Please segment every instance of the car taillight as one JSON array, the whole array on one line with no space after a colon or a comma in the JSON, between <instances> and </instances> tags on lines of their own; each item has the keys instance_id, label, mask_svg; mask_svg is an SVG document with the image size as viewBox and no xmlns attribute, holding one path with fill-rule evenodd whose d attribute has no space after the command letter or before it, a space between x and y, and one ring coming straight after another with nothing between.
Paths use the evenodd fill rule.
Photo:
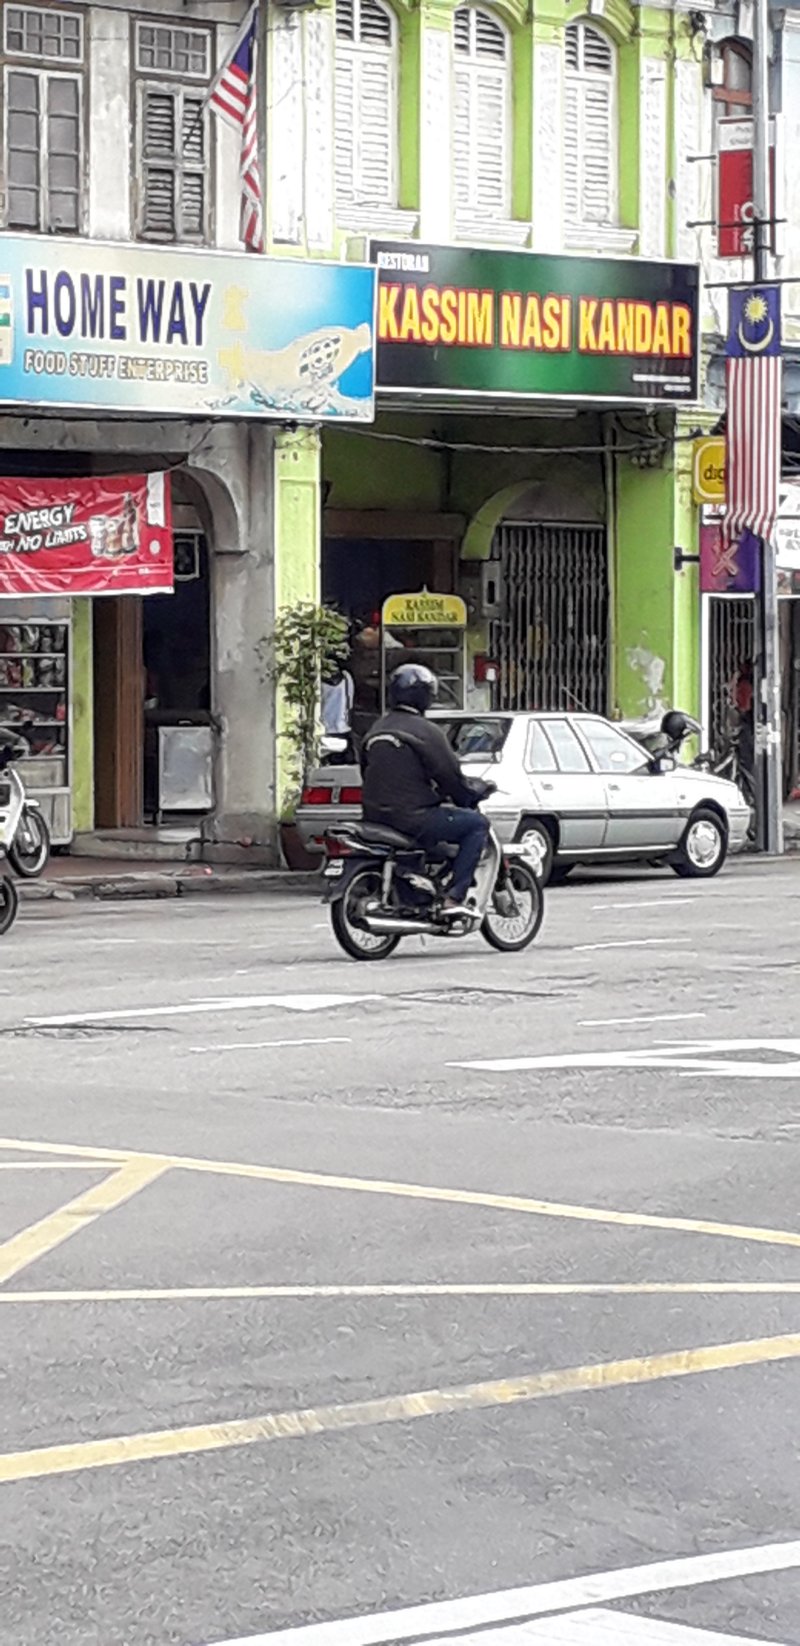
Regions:
<instances>
[{"instance_id":1,"label":"car taillight","mask_svg":"<svg viewBox=\"0 0 800 1646\"><path fill-rule=\"evenodd\" d=\"M362 802L362 789L359 787L343 787L340 792L340 803L347 805L360 805Z\"/></svg>"},{"instance_id":2,"label":"car taillight","mask_svg":"<svg viewBox=\"0 0 800 1646\"><path fill-rule=\"evenodd\" d=\"M302 791L301 804L306 805L323 805L331 803L332 797L332 789L325 787L315 787L307 787Z\"/></svg>"},{"instance_id":3,"label":"car taillight","mask_svg":"<svg viewBox=\"0 0 800 1646\"><path fill-rule=\"evenodd\" d=\"M325 851L328 858L339 858L351 855L350 847L344 841L326 836L324 842Z\"/></svg>"}]
</instances>

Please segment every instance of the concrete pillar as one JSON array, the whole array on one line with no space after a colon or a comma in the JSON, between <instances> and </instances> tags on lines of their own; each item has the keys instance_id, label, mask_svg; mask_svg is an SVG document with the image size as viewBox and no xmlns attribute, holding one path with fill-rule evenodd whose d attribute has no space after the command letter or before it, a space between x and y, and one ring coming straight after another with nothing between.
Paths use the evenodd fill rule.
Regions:
<instances>
[{"instance_id":1,"label":"concrete pillar","mask_svg":"<svg viewBox=\"0 0 800 1646\"><path fill-rule=\"evenodd\" d=\"M130 125L131 65L130 61L131 15L121 10L94 6L87 11L88 55L92 70L89 79L89 148L91 163L88 173L89 213L88 234L103 239L127 240L131 234L131 168L128 144L118 139L118 134L127 133Z\"/></svg>"},{"instance_id":2,"label":"concrete pillar","mask_svg":"<svg viewBox=\"0 0 800 1646\"><path fill-rule=\"evenodd\" d=\"M532 192L531 207L533 248L539 252L560 253L563 249L563 43L564 13L555 0L537 0L533 24L532 109Z\"/></svg>"}]
</instances>

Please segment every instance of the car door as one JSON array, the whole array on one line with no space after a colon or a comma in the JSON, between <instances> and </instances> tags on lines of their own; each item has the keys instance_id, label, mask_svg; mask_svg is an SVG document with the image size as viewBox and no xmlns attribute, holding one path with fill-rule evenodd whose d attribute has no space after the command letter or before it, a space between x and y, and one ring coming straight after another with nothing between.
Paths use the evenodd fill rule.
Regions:
<instances>
[{"instance_id":1,"label":"car door","mask_svg":"<svg viewBox=\"0 0 800 1646\"><path fill-rule=\"evenodd\" d=\"M527 761L538 810L555 816L559 823L560 853L576 855L601 849L604 843L607 805L604 781L593 769L586 751L566 716L542 716L531 721Z\"/></svg>"},{"instance_id":2,"label":"car door","mask_svg":"<svg viewBox=\"0 0 800 1646\"><path fill-rule=\"evenodd\" d=\"M610 723L599 718L587 717L577 721L577 728L605 785L608 817L605 841L605 849L646 854L654 848L664 848L677 844L683 826L675 792L675 775L673 771L654 772L642 748Z\"/></svg>"}]
</instances>

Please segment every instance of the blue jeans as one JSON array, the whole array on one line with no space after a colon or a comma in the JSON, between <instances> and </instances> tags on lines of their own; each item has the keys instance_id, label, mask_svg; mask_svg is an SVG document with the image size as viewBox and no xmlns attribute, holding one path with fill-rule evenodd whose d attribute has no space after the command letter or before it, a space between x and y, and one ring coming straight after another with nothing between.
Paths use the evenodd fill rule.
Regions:
<instances>
[{"instance_id":1,"label":"blue jeans","mask_svg":"<svg viewBox=\"0 0 800 1646\"><path fill-rule=\"evenodd\" d=\"M449 894L459 902L464 898L471 885L489 833L489 823L480 812L465 808L438 806L423 814L408 831L427 850L439 844L457 844L460 850L453 862L453 879Z\"/></svg>"}]
</instances>

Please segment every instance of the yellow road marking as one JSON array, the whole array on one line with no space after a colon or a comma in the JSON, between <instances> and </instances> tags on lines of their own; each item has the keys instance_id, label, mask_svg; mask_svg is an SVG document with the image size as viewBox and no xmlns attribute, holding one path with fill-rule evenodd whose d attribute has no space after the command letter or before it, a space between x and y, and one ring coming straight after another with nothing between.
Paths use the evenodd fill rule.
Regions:
<instances>
[{"instance_id":1,"label":"yellow road marking","mask_svg":"<svg viewBox=\"0 0 800 1646\"><path fill-rule=\"evenodd\" d=\"M262 1443L515 1405L550 1397L649 1383L663 1379L789 1360L800 1356L800 1333L543 1372L526 1376L277 1413L260 1416L46 1447L0 1455L0 1484L156 1459L171 1458Z\"/></svg>"},{"instance_id":2,"label":"yellow road marking","mask_svg":"<svg viewBox=\"0 0 800 1646\"><path fill-rule=\"evenodd\" d=\"M249 1164L133 1151L129 1158L161 1163L164 1167L316 1188L331 1189L450 1204L458 1204L538 1216L633 1228L651 1228L800 1248L800 1232L680 1217L673 1217L545 1201L528 1197L356 1177ZM73 1154L98 1159L118 1159L121 1151L0 1139L0 1148Z\"/></svg>"},{"instance_id":3,"label":"yellow road marking","mask_svg":"<svg viewBox=\"0 0 800 1646\"><path fill-rule=\"evenodd\" d=\"M142 1158L128 1161L108 1176L42 1219L16 1234L0 1246L0 1284L18 1274L39 1258L50 1252L105 1213L122 1204L169 1169L166 1164Z\"/></svg>"},{"instance_id":4,"label":"yellow road marking","mask_svg":"<svg viewBox=\"0 0 800 1646\"><path fill-rule=\"evenodd\" d=\"M701 1281L697 1282L572 1283L525 1282L513 1283L470 1283L304 1284L238 1286L18 1291L0 1293L0 1304L99 1303L181 1301L313 1299L356 1299L460 1297L503 1298L523 1297L675 1295L698 1296L725 1295L756 1296L800 1296L800 1281L752 1282Z\"/></svg>"}]
</instances>

